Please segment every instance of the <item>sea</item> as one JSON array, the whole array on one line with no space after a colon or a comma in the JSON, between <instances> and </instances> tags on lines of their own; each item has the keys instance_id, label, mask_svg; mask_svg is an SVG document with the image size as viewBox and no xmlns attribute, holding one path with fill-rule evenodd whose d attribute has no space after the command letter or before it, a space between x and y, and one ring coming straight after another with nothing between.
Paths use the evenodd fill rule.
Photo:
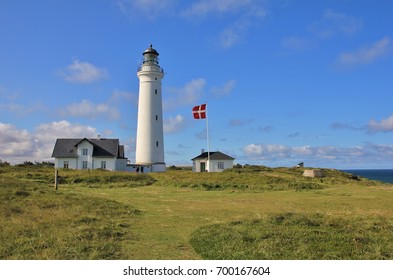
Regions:
<instances>
[{"instance_id":1,"label":"sea","mask_svg":"<svg viewBox=\"0 0 393 280\"><path fill-rule=\"evenodd\" d=\"M393 169L360 169L356 170L342 170L342 171L367 178L367 179L380 181L382 182L389 183L393 184Z\"/></svg>"}]
</instances>

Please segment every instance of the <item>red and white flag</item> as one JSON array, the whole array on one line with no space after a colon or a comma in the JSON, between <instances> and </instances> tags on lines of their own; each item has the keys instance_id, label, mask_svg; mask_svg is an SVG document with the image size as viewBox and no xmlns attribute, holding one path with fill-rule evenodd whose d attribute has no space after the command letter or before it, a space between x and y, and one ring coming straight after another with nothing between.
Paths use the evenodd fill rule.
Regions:
<instances>
[{"instance_id":1,"label":"red and white flag","mask_svg":"<svg viewBox=\"0 0 393 280\"><path fill-rule=\"evenodd\" d=\"M194 119L205 119L206 117L206 104L204 104L197 106L193 107L192 111L193 113Z\"/></svg>"}]
</instances>

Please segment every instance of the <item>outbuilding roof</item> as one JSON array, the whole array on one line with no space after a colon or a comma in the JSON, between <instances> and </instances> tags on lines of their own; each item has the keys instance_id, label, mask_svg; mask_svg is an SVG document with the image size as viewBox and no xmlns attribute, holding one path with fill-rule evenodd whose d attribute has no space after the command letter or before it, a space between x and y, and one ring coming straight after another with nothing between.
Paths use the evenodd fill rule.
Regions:
<instances>
[{"instance_id":1,"label":"outbuilding roof","mask_svg":"<svg viewBox=\"0 0 393 280\"><path fill-rule=\"evenodd\" d=\"M117 139L95 138L97 139L77 138L60 138L56 140L54 149L51 157L71 157L78 157L77 150L78 145L85 141L86 141L93 145L93 157L113 157L124 158L124 146L119 144L119 140Z\"/></svg>"},{"instance_id":2,"label":"outbuilding roof","mask_svg":"<svg viewBox=\"0 0 393 280\"><path fill-rule=\"evenodd\" d=\"M216 152L210 152L210 160L233 160L236 159L232 157L218 151L214 151ZM208 159L208 152L203 152L198 156L192 159L194 162L194 160L203 159Z\"/></svg>"}]
</instances>

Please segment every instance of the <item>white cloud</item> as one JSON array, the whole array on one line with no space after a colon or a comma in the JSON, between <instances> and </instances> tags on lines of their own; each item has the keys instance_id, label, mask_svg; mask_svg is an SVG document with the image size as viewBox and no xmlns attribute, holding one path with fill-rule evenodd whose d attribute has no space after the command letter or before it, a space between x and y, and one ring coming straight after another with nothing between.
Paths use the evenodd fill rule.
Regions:
<instances>
[{"instance_id":1,"label":"white cloud","mask_svg":"<svg viewBox=\"0 0 393 280\"><path fill-rule=\"evenodd\" d=\"M71 138L96 137L97 133L96 129L92 127L78 124L71 123L65 120L60 121L48 123L39 125L35 130L35 136L38 140L43 141L46 139L50 139L52 141L58 138Z\"/></svg>"},{"instance_id":2,"label":"white cloud","mask_svg":"<svg viewBox=\"0 0 393 280\"><path fill-rule=\"evenodd\" d=\"M197 105L196 102L202 97L206 83L205 79L200 78L198 79L194 79L190 82L189 82L184 86L180 88L169 88L168 91L167 98L163 102L164 110L170 110L175 108L184 106L189 105Z\"/></svg>"},{"instance_id":3,"label":"white cloud","mask_svg":"<svg viewBox=\"0 0 393 280\"><path fill-rule=\"evenodd\" d=\"M28 105L20 104L13 102L8 103L0 104L0 110L3 111L7 111L17 116L18 117L25 117L31 114L38 112L42 113L48 109L41 103L36 103Z\"/></svg>"},{"instance_id":4,"label":"white cloud","mask_svg":"<svg viewBox=\"0 0 393 280\"><path fill-rule=\"evenodd\" d=\"M10 161L10 159L29 156L34 144L32 137L28 131L23 129L19 129L14 126L15 125L2 123L0 121L0 158L7 161Z\"/></svg>"},{"instance_id":5,"label":"white cloud","mask_svg":"<svg viewBox=\"0 0 393 280\"><path fill-rule=\"evenodd\" d=\"M230 24L220 32L217 36L216 42L220 48L227 49L241 43L247 32L254 25L261 19L265 17L267 13L260 1L250 0L202 0L195 2L180 13L185 18L194 20L197 19L202 19L206 17L213 17L219 20L227 20L229 16L231 17Z\"/></svg>"},{"instance_id":6,"label":"white cloud","mask_svg":"<svg viewBox=\"0 0 393 280\"><path fill-rule=\"evenodd\" d=\"M210 90L210 92L214 95L212 96L221 97L230 95L233 90L234 87L236 82L234 81L236 80L229 80L229 81L222 85L217 87L212 87Z\"/></svg>"},{"instance_id":7,"label":"white cloud","mask_svg":"<svg viewBox=\"0 0 393 280\"><path fill-rule=\"evenodd\" d=\"M25 117L31 114L38 112L42 112L48 109L39 101L37 101L26 105L22 103L26 101L23 95L20 90L9 90L3 87L0 87L0 113L6 114L10 113L18 117Z\"/></svg>"},{"instance_id":8,"label":"white cloud","mask_svg":"<svg viewBox=\"0 0 393 280\"><path fill-rule=\"evenodd\" d=\"M0 86L0 96L3 100L12 101L19 99L22 97L21 91L19 90L10 90L4 87Z\"/></svg>"},{"instance_id":9,"label":"white cloud","mask_svg":"<svg viewBox=\"0 0 393 280\"><path fill-rule=\"evenodd\" d=\"M184 117L180 115L176 115L175 117L169 117L168 119L164 120L163 128L165 133L167 134L176 133L183 130L183 129L187 127Z\"/></svg>"},{"instance_id":10,"label":"white cloud","mask_svg":"<svg viewBox=\"0 0 393 280\"><path fill-rule=\"evenodd\" d=\"M70 122L64 120L62 121L38 125L32 133L24 129L20 129L11 124L0 123L0 159L14 163L19 163L26 160L31 161L51 160L51 155L56 139L61 138L96 137L97 133L96 129L90 126L86 126L82 125L69 123Z\"/></svg>"},{"instance_id":11,"label":"white cloud","mask_svg":"<svg viewBox=\"0 0 393 280\"><path fill-rule=\"evenodd\" d=\"M81 62L75 59L72 64L68 66L57 71L57 75L61 77L66 81L74 83L83 83L81 84L92 83L104 79L108 78L108 74L106 69L102 69L90 63L86 62Z\"/></svg>"},{"instance_id":12,"label":"white cloud","mask_svg":"<svg viewBox=\"0 0 393 280\"><path fill-rule=\"evenodd\" d=\"M224 49L227 49L239 44L243 41L247 33L250 28L257 24L258 21L267 14L264 12L258 12L258 8L256 6L254 10L251 6L250 9L239 16L237 20L236 20L230 25L221 32L218 36L217 42L219 46Z\"/></svg>"},{"instance_id":13,"label":"white cloud","mask_svg":"<svg viewBox=\"0 0 393 280\"><path fill-rule=\"evenodd\" d=\"M313 35L309 37L294 36L290 36L286 37L281 40L281 47L288 52L295 52L308 51L316 48L319 44L320 39L329 39L335 36L340 34L348 36L353 35L361 31L363 24L361 20L343 13L335 12L329 9L325 10L321 19L312 23L308 29Z\"/></svg>"},{"instance_id":14,"label":"white cloud","mask_svg":"<svg viewBox=\"0 0 393 280\"><path fill-rule=\"evenodd\" d=\"M182 12L183 16L191 17L200 16L205 16L211 14L215 15L220 14L231 13L235 13L240 12L244 10L250 10L251 8L255 8L254 12L259 12L260 14L263 10L257 5L257 1L249 0L201 0L194 3L189 7Z\"/></svg>"},{"instance_id":15,"label":"white cloud","mask_svg":"<svg viewBox=\"0 0 393 280\"><path fill-rule=\"evenodd\" d=\"M242 148L244 156L242 159L246 162L253 162L258 164L275 165L283 163L290 166L295 164L299 161L304 161L308 166L333 167L339 168L343 167L356 167L385 166L390 164L393 153L393 145L384 145L368 143L363 145L350 147L328 146L317 146L313 147L308 145L295 147L275 144L256 144L252 143Z\"/></svg>"},{"instance_id":16,"label":"white cloud","mask_svg":"<svg viewBox=\"0 0 393 280\"><path fill-rule=\"evenodd\" d=\"M368 123L367 128L367 129L370 133L381 132L389 132L393 131L393 115L391 115L391 116L378 122L379 121L372 120Z\"/></svg>"},{"instance_id":17,"label":"white cloud","mask_svg":"<svg viewBox=\"0 0 393 280\"><path fill-rule=\"evenodd\" d=\"M362 29L363 25L361 20L343 13L335 12L329 9L324 12L322 19L313 23L310 28L310 31L316 34L320 37L326 39L338 34L351 35L358 33Z\"/></svg>"},{"instance_id":18,"label":"white cloud","mask_svg":"<svg viewBox=\"0 0 393 280\"><path fill-rule=\"evenodd\" d=\"M348 52L340 54L337 60L338 64L344 66L349 66L361 64L368 64L372 63L385 55L390 51L391 44L391 40L389 37L385 37L380 40L376 42L369 46L361 48L352 52Z\"/></svg>"},{"instance_id":19,"label":"white cloud","mask_svg":"<svg viewBox=\"0 0 393 280\"><path fill-rule=\"evenodd\" d=\"M53 150L54 145L57 138L91 138L96 137L98 133L97 133L96 129L90 126L81 125L77 124L73 124L67 121L63 120L64 121L55 122L44 124L38 126L33 133L34 140L36 145L34 150L33 155L35 159L42 159L51 160L50 156Z\"/></svg>"},{"instance_id":20,"label":"white cloud","mask_svg":"<svg viewBox=\"0 0 393 280\"><path fill-rule=\"evenodd\" d=\"M112 96L110 98L109 102L117 104L125 101L130 103L137 107L138 103L138 95L134 93L126 91L120 90L115 90L112 92Z\"/></svg>"},{"instance_id":21,"label":"white cloud","mask_svg":"<svg viewBox=\"0 0 393 280\"><path fill-rule=\"evenodd\" d=\"M83 117L91 119L95 119L100 116L107 118L111 120L115 120L120 118L120 113L117 108L109 106L108 104L102 103L96 104L91 102L87 100L82 100L81 102L72 104L63 109L60 110L61 115L65 116L78 117Z\"/></svg>"},{"instance_id":22,"label":"white cloud","mask_svg":"<svg viewBox=\"0 0 393 280\"><path fill-rule=\"evenodd\" d=\"M227 49L241 42L242 36L242 30L234 26L230 26L232 27L227 28L220 33L218 39L218 45L224 49Z\"/></svg>"},{"instance_id":23,"label":"white cloud","mask_svg":"<svg viewBox=\"0 0 393 280\"><path fill-rule=\"evenodd\" d=\"M249 144L243 148L243 152L248 156L256 156L258 157L262 155L263 151L263 145L259 144Z\"/></svg>"},{"instance_id":24,"label":"white cloud","mask_svg":"<svg viewBox=\"0 0 393 280\"><path fill-rule=\"evenodd\" d=\"M171 14L169 12L175 7L176 1L174 0L164 0L166 1L160 0L117 0L116 3L121 12L128 16L132 17L137 16L142 16L150 20L153 20L160 16Z\"/></svg>"}]
</instances>

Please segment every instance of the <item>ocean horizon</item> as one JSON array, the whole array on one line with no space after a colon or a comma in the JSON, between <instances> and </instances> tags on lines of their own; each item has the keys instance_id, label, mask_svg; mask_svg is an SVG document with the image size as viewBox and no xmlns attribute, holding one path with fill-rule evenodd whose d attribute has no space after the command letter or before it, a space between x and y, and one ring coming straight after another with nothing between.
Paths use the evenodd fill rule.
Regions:
<instances>
[{"instance_id":1,"label":"ocean horizon","mask_svg":"<svg viewBox=\"0 0 393 280\"><path fill-rule=\"evenodd\" d=\"M341 171L364 177L371 180L375 180L387 183L393 183L393 169L348 169L346 170L341 170Z\"/></svg>"}]
</instances>

